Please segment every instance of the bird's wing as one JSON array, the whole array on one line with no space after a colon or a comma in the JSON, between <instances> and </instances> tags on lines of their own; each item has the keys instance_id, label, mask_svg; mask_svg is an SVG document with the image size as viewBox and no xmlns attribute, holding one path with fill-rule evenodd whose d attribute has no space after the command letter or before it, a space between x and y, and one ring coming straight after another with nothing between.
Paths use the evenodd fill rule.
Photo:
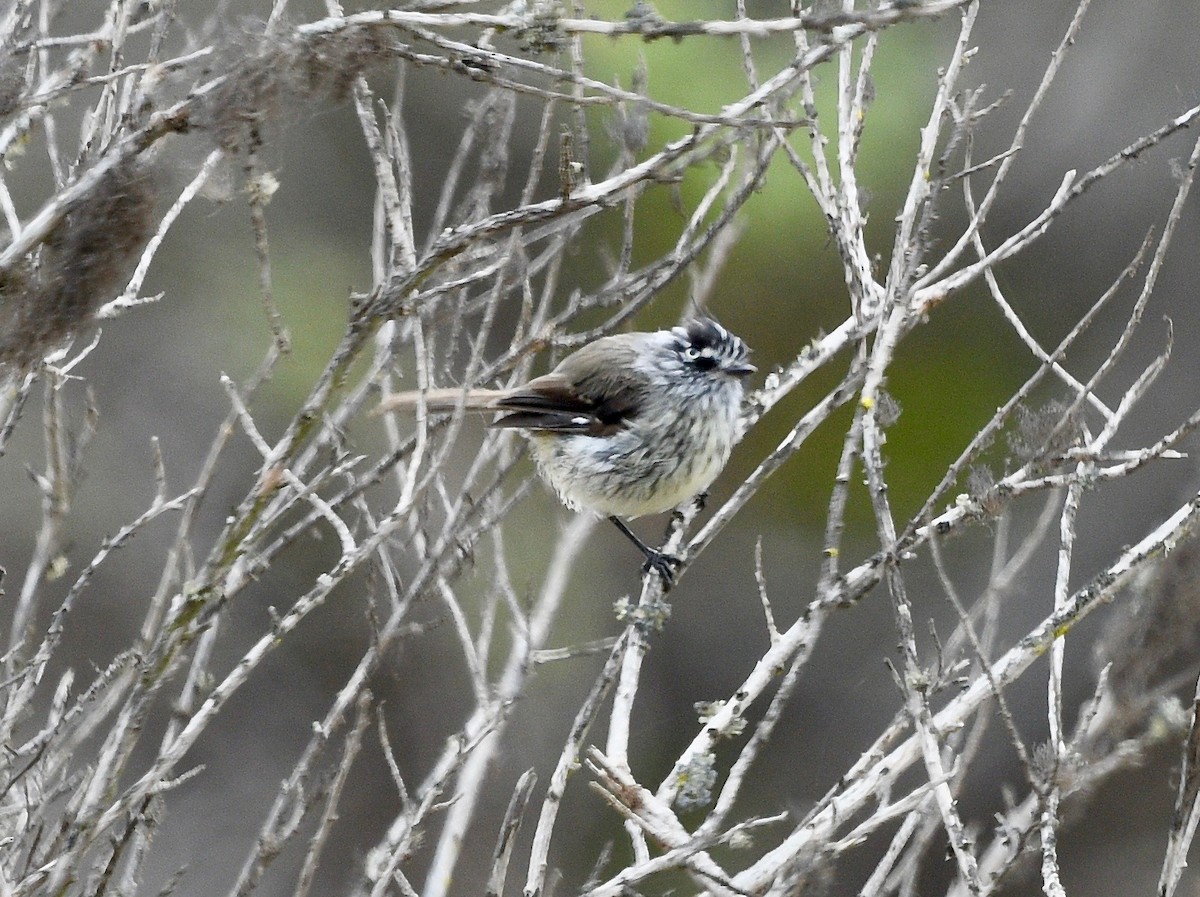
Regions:
<instances>
[{"instance_id":1,"label":"bird's wing","mask_svg":"<svg viewBox=\"0 0 1200 897\"><path fill-rule=\"evenodd\" d=\"M554 371L532 380L523 387L502 397L494 405L497 410L510 412L496 421L492 426L564 433L573 432L596 436L609 435L624 427L642 403L644 392L631 382L610 376L610 369L604 368L594 375L575 379L573 367L564 364Z\"/></svg>"}]
</instances>

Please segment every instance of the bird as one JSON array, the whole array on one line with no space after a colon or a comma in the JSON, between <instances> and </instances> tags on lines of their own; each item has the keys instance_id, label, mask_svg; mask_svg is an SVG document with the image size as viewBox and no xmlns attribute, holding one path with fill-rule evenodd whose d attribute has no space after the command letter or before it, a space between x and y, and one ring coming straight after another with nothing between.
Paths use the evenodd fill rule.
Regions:
<instances>
[{"instance_id":1,"label":"bird","mask_svg":"<svg viewBox=\"0 0 1200 897\"><path fill-rule=\"evenodd\" d=\"M511 388L498 390L450 388L397 393L384 399L375 410L376 414L415 409L422 403L432 412L461 408L501 414L490 426L525 432L539 473L569 510L593 512L609 519L638 549L646 560L642 571L655 570L669 589L680 560L646 544L625 524L626 519L665 512L706 491L725 465L739 436L745 379L755 372L746 343L712 318L695 317L677 327L651 332L629 332L596 338L563 359L552 371Z\"/></svg>"}]
</instances>

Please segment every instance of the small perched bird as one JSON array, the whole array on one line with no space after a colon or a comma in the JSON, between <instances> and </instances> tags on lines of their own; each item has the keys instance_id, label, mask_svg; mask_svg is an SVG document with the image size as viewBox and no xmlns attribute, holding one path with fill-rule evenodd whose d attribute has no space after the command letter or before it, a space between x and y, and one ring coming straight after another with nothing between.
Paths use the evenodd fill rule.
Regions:
<instances>
[{"instance_id":1,"label":"small perched bird","mask_svg":"<svg viewBox=\"0 0 1200 897\"><path fill-rule=\"evenodd\" d=\"M568 508L604 514L640 549L646 560L644 571L654 568L670 586L678 559L645 545L621 519L664 512L707 489L724 466L737 439L744 378L757 370L747 360L749 350L742 340L711 319L698 318L669 330L627 333L598 338L562 360L551 372L509 390L440 389L396 394L384 400L376 412L415 408L422 399L430 411L444 411L459 407L503 413L491 426L526 431L539 472Z\"/></svg>"}]
</instances>

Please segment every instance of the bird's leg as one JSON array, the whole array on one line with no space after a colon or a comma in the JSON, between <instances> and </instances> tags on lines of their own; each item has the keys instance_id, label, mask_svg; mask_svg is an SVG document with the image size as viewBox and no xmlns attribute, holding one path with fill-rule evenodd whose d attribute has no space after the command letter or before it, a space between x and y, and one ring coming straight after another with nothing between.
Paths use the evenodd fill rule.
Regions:
<instances>
[{"instance_id":1,"label":"bird's leg","mask_svg":"<svg viewBox=\"0 0 1200 897\"><path fill-rule=\"evenodd\" d=\"M643 573L653 569L660 575L666 588L673 586L675 569L682 563L678 558L648 546L621 520L615 516L609 516L609 520L640 550L646 559L643 568Z\"/></svg>"}]
</instances>

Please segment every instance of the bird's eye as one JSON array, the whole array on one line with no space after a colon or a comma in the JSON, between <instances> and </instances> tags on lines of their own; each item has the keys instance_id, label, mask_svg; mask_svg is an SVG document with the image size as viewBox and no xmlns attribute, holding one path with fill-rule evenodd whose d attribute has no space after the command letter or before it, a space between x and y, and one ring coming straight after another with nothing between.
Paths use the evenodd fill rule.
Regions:
<instances>
[{"instance_id":1,"label":"bird's eye","mask_svg":"<svg viewBox=\"0 0 1200 897\"><path fill-rule=\"evenodd\" d=\"M716 358L707 353L703 350L694 346L688 346L683 349L682 354L685 361L696 370L703 372L708 372L716 368L718 363Z\"/></svg>"}]
</instances>

